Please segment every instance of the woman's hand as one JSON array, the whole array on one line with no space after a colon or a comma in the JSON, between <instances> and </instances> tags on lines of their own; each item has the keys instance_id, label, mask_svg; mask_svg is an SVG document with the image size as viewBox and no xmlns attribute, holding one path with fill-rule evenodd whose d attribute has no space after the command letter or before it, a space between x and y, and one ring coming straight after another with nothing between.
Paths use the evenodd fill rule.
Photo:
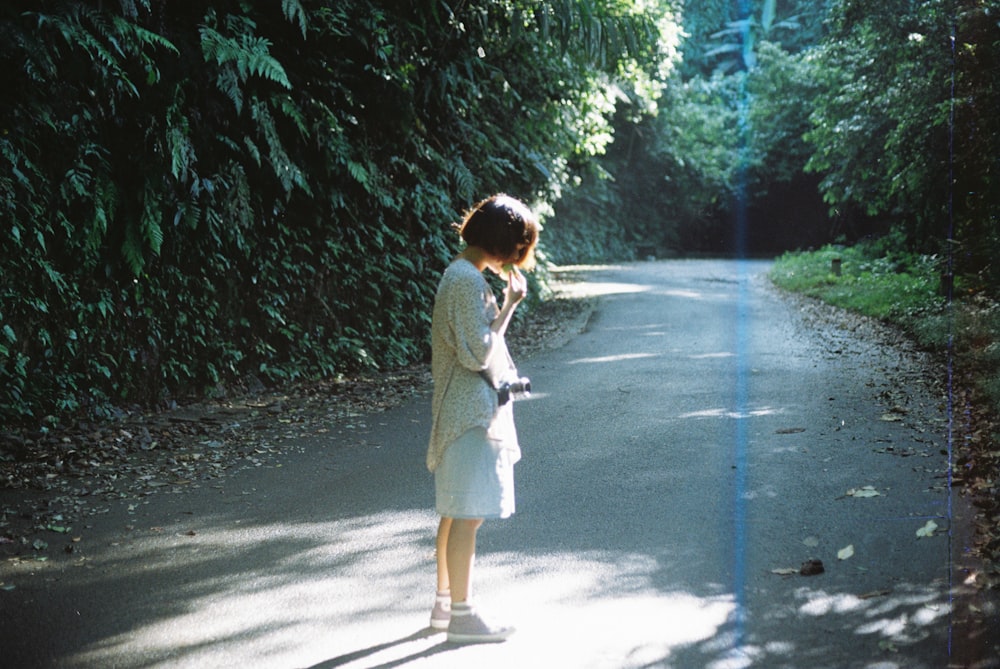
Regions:
<instances>
[{"instance_id":1,"label":"woman's hand","mask_svg":"<svg viewBox=\"0 0 1000 669\"><path fill-rule=\"evenodd\" d=\"M527 281L525 277L516 266L510 265L504 267L508 281L504 291L504 299L505 303L509 301L516 304L524 299L527 294Z\"/></svg>"},{"instance_id":2,"label":"woman's hand","mask_svg":"<svg viewBox=\"0 0 1000 669\"><path fill-rule=\"evenodd\" d=\"M504 289L504 302L499 314L490 327L500 335L504 335L511 318L516 307L527 295L527 283L526 279L519 269L512 265L503 267L501 271L507 275L507 283Z\"/></svg>"}]
</instances>

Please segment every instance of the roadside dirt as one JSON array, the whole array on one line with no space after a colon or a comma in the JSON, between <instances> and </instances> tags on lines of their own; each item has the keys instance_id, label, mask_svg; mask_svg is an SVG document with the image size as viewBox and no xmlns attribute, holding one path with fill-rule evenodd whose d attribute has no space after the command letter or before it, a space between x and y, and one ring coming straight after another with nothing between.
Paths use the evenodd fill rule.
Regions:
<instances>
[{"instance_id":1,"label":"roadside dirt","mask_svg":"<svg viewBox=\"0 0 1000 669\"><path fill-rule=\"evenodd\" d=\"M973 509L973 536L963 538L970 546L973 556L982 561L982 568L970 576L968 585L991 590L1000 590L1000 454L994 436L1000 433L1000 419L978 404L971 377L945 356L920 350L904 333L877 320L851 313L816 300L774 288L783 298L796 304L809 325L825 339L831 353L841 353L837 332L849 332L858 339L883 343L899 353L898 364L890 371L894 384L879 391L878 399L887 410L886 421L896 416L901 419L910 412L910 389L918 384L923 386L937 399L948 418L948 424L933 427L937 435L945 433L946 451L951 457L951 468L942 484L949 486ZM896 456L909 457L907 452L891 452Z\"/></svg>"}]
</instances>

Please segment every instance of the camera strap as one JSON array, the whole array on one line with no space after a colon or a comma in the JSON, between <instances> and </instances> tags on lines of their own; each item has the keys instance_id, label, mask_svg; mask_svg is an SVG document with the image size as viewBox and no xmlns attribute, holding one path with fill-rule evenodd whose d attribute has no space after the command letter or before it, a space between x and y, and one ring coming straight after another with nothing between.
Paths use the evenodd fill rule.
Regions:
<instances>
[{"instance_id":1,"label":"camera strap","mask_svg":"<svg viewBox=\"0 0 1000 669\"><path fill-rule=\"evenodd\" d=\"M498 391L498 386L494 383L492 379L486 370L481 370L479 373L480 377L493 389Z\"/></svg>"},{"instance_id":2,"label":"camera strap","mask_svg":"<svg viewBox=\"0 0 1000 669\"><path fill-rule=\"evenodd\" d=\"M478 373L494 392L498 401L498 407L506 404L509 400L509 396L505 398L501 392L499 387L495 385L490 376L485 369Z\"/></svg>"}]
</instances>

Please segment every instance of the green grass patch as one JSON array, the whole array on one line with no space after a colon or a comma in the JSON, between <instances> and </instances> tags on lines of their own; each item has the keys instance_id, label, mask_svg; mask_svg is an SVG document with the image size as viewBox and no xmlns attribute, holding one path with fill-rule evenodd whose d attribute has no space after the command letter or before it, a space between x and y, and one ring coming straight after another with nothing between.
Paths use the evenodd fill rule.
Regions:
<instances>
[{"instance_id":1,"label":"green grass patch","mask_svg":"<svg viewBox=\"0 0 1000 669\"><path fill-rule=\"evenodd\" d=\"M782 288L821 299L832 304L880 319L894 321L907 326L916 318L924 317L930 312L939 312L946 306L945 300L939 293L938 263L933 257L913 256L897 259L886 257L871 258L863 248L827 246L817 251L805 253L787 253L777 260L771 274L772 281Z\"/></svg>"}]
</instances>

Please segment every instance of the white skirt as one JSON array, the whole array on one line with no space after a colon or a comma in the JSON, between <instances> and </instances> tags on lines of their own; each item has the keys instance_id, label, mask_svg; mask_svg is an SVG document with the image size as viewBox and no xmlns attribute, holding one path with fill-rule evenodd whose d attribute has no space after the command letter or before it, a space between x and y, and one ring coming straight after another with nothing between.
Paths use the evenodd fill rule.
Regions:
<instances>
[{"instance_id":1,"label":"white skirt","mask_svg":"<svg viewBox=\"0 0 1000 669\"><path fill-rule=\"evenodd\" d=\"M472 428L463 434L446 448L441 462L434 471L437 513L444 517L465 519L488 518L507 518L515 512L513 468L520 454L518 449L506 447L501 441L489 439L484 428Z\"/></svg>"}]
</instances>

